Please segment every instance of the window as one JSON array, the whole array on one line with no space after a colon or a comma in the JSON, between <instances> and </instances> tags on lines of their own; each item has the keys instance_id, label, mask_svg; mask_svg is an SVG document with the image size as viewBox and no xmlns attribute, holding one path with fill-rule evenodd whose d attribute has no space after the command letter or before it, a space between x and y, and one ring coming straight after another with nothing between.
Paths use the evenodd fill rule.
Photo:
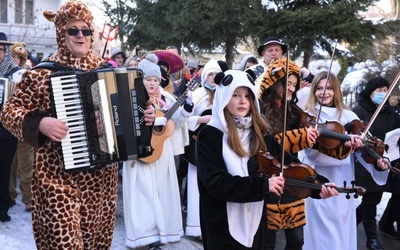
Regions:
<instances>
[{"instance_id":1,"label":"window","mask_svg":"<svg viewBox=\"0 0 400 250\"><path fill-rule=\"evenodd\" d=\"M13 22L18 23L23 23L23 0L15 0L15 21Z\"/></svg>"},{"instance_id":2,"label":"window","mask_svg":"<svg viewBox=\"0 0 400 250\"><path fill-rule=\"evenodd\" d=\"M33 24L34 18L34 13L33 15L34 7L34 1L32 0L26 0L25 5L25 23L28 24Z\"/></svg>"},{"instance_id":3,"label":"window","mask_svg":"<svg viewBox=\"0 0 400 250\"><path fill-rule=\"evenodd\" d=\"M0 23L7 23L8 16L7 15L7 0L0 0Z\"/></svg>"}]
</instances>

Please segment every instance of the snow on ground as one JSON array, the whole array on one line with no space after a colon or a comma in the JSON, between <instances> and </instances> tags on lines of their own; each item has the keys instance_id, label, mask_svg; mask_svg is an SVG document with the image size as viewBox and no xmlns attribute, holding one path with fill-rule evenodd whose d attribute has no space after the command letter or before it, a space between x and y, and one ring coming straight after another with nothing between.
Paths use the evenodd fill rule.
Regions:
<instances>
[{"instance_id":1,"label":"snow on ground","mask_svg":"<svg viewBox=\"0 0 400 250\"><path fill-rule=\"evenodd\" d=\"M36 249L33 236L32 228L31 213L26 211L25 212L25 207L21 201L21 195L19 194L15 205L11 207L8 213L11 217L11 221L4 223L0 222L0 250L31 250ZM119 183L119 195L117 207L117 214L116 223L113 240L111 248L113 250L128 250L129 248L125 246L125 229L123 217L122 196L121 183ZM201 242L192 239L188 237L183 237L180 242L167 244L161 248L167 250L178 250L176 249L195 250L203 249ZM144 247L137 250L144 250L149 248Z\"/></svg>"},{"instance_id":2,"label":"snow on ground","mask_svg":"<svg viewBox=\"0 0 400 250\"><path fill-rule=\"evenodd\" d=\"M19 195L16 205L9 209L9 214L12 218L10 222L2 223L0 221L0 250L18 250L35 249L34 239L33 239L31 223L31 213L25 211ZM120 188L119 193L117 217L113 241L111 249L114 250L118 250L129 249L124 245L125 237L125 229L123 219L122 197ZM185 237L183 237L180 242L176 243L168 244L162 247L164 250L173 249L198 250L203 249L201 243L192 239ZM390 193L384 193L381 203L378 205L377 214L378 212L377 219L379 220L383 212L390 197ZM357 205L361 202L361 198L357 198ZM147 249L146 247L141 249Z\"/></svg>"}]
</instances>

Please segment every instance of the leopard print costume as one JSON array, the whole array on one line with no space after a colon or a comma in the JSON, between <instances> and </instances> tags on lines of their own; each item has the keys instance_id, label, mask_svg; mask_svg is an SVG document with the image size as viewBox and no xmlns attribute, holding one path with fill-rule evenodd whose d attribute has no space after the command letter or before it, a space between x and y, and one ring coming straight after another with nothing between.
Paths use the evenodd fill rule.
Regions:
<instances>
[{"instance_id":1,"label":"leopard print costume","mask_svg":"<svg viewBox=\"0 0 400 250\"><path fill-rule=\"evenodd\" d=\"M37 249L109 249L111 245L116 215L117 189L118 177L116 164L94 170L75 173L66 173L63 169L62 156L60 143L52 141L39 131L39 124L42 118L52 116L50 96L50 78L51 71L43 69L37 69L25 73L16 90L2 110L3 125L19 139L23 140L35 147L35 159L32 180L32 197L31 204L33 208L32 215L34 237ZM68 1L56 12L44 11L45 18L55 22L57 35L58 51L50 60L83 70L89 70L101 66L104 62L102 58L92 54L93 38L89 52L86 56L79 58L72 55L67 49L65 42L65 28L70 21L79 19L85 22L91 27L93 17L86 5L78 1Z\"/></svg>"}]
</instances>

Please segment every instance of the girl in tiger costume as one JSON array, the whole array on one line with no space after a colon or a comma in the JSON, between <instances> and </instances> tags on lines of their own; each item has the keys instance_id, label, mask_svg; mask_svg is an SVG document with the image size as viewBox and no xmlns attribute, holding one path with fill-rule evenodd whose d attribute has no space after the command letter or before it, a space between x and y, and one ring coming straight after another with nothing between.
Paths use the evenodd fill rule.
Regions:
<instances>
[{"instance_id":1,"label":"girl in tiger costume","mask_svg":"<svg viewBox=\"0 0 400 250\"><path fill-rule=\"evenodd\" d=\"M283 100L283 94L286 78L286 58L273 60L264 75L260 86L259 97L262 103L261 111L266 117L272 128L272 133L280 144L284 136L285 142L285 151L295 154L302 150L310 148L314 145L325 154L335 158L339 158L346 157L349 152L344 152L340 149L327 150L320 147L316 141L319 135L318 129L311 127L303 127L300 120L303 112L297 105L298 100L296 94L299 89L301 80L300 73L300 69L293 61L289 61L288 69L287 90L287 130L283 136L284 108L282 104ZM285 249L302 249L304 240L303 233L303 227L306 223L304 200L288 192L284 192L282 196L269 195L267 202L267 210L268 226L265 249L275 249L276 235L277 230L281 229L285 229L286 243ZM312 194L311 198L318 198Z\"/></svg>"},{"instance_id":2,"label":"girl in tiger costume","mask_svg":"<svg viewBox=\"0 0 400 250\"><path fill-rule=\"evenodd\" d=\"M277 230L284 229L286 238L286 245L285 249L302 249L303 241L303 225L305 225L304 204L304 200L297 197L288 192L284 192L283 196L269 195L267 202L267 209L268 227L265 245L265 249L275 249L276 237ZM282 96L286 79L286 58L281 58L271 62L271 63L264 75L260 88L259 95L261 102L261 113L265 115L271 126L272 132L279 143L282 144L282 136L284 116L282 101ZM288 109L287 124L287 131L285 134L285 151L294 154L301 150L312 146L319 134L317 129L301 127L299 124L299 117L302 110L296 105L297 101L296 93L300 85L300 68L293 62L289 60L289 68L287 88Z\"/></svg>"}]
</instances>

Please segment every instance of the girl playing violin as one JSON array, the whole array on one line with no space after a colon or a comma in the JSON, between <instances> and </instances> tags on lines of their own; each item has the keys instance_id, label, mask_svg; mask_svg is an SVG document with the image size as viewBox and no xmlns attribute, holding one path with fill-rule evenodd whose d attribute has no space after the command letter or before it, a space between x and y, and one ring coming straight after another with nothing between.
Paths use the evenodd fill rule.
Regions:
<instances>
[{"instance_id":1,"label":"girl playing violin","mask_svg":"<svg viewBox=\"0 0 400 250\"><path fill-rule=\"evenodd\" d=\"M303 227L306 222L304 211L304 200L286 191L282 196L269 195L267 202L267 213L268 225L265 249L275 249L276 237L276 232L281 229L285 230L286 242L286 249L297 249L301 250L303 245ZM260 89L261 113L265 115L268 122L271 126L271 133L281 145L283 134L284 112L282 103L283 101L283 94L286 78L286 58L280 58L271 62L261 82ZM296 94L299 89L300 83L300 69L293 61L289 61L288 69L287 92L288 107L287 108L287 130L285 133L285 151L295 154L303 149L310 148L315 143L319 133L317 129L312 127L302 127L300 124L300 115L303 111L297 106L297 98Z\"/></svg>"},{"instance_id":2,"label":"girl playing violin","mask_svg":"<svg viewBox=\"0 0 400 250\"><path fill-rule=\"evenodd\" d=\"M347 199L341 195L325 201L313 199L306 199L305 202L306 207L305 211L307 222L304 228L304 249L357 249L355 206L355 199ZM356 148L360 147L362 143L358 135L350 135L350 140L340 144L337 148L329 149L325 148L317 143L312 149L303 150L299 152L299 158L302 162L311 166L320 174L329 178L331 182L342 183L345 181L349 184L354 180L354 170L351 153ZM305 106L306 112L313 116L317 116L322 104L322 108L317 122L336 121L343 125L345 125L358 118L356 114L347 109L343 101L342 94L340 90L340 83L336 76L327 72L321 72L314 77L311 86L311 91Z\"/></svg>"},{"instance_id":3,"label":"girl playing violin","mask_svg":"<svg viewBox=\"0 0 400 250\"><path fill-rule=\"evenodd\" d=\"M263 231L266 227L265 208L265 202L266 194L271 193L278 195L282 194L285 180L280 176L268 178L264 175L251 174L255 169L254 155L260 151L269 151L273 155L279 157L280 146L272 136L266 134L271 129L265 122L259 112L259 106L256 96L256 92L252 78L247 73L236 70L229 70L224 73L219 73L214 81L218 84L215 94L212 110L213 115L210 122L200 131L197 140L197 162L200 199L201 227L203 239L204 249L263 249L264 241L264 235ZM337 194L335 190L323 186L319 195L324 198ZM284 160L290 162L299 162L296 158L287 154Z\"/></svg>"}]
</instances>

